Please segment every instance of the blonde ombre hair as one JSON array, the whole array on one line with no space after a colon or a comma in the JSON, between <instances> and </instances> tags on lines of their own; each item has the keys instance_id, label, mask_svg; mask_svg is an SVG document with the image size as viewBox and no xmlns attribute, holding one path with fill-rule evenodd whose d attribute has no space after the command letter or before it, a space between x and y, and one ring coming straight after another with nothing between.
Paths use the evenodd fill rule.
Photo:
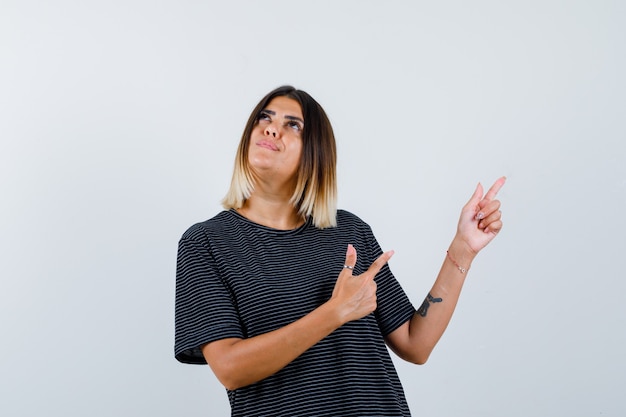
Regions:
<instances>
[{"instance_id":1,"label":"blonde ombre hair","mask_svg":"<svg viewBox=\"0 0 626 417\"><path fill-rule=\"evenodd\" d=\"M230 188L222 203L225 209L240 209L254 190L254 179L249 167L248 152L252 130L258 122L260 114L274 98L282 96L296 100L301 106L304 122L302 137L303 146L296 186L290 201L302 216L312 216L314 225L319 228L336 227L337 186L336 179L336 145L332 126L323 108L307 93L290 86L282 86L268 93L257 105L252 112L245 127L236 155Z\"/></svg>"}]
</instances>

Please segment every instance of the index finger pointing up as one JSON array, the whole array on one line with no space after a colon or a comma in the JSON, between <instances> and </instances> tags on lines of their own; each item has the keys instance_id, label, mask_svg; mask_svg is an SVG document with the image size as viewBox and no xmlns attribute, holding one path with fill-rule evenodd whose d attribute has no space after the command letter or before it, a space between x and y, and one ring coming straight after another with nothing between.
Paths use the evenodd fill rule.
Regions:
<instances>
[{"instance_id":1,"label":"index finger pointing up","mask_svg":"<svg viewBox=\"0 0 626 417\"><path fill-rule=\"evenodd\" d=\"M507 177L503 176L498 179L491 187L488 191L483 199L485 201L489 201L493 200L499 191L505 183Z\"/></svg>"}]
</instances>

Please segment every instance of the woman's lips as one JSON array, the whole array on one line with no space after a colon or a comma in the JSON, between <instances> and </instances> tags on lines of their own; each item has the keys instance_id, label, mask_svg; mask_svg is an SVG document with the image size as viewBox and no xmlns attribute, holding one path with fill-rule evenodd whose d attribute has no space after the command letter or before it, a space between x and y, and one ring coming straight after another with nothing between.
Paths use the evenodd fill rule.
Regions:
<instances>
[{"instance_id":1,"label":"woman's lips","mask_svg":"<svg viewBox=\"0 0 626 417\"><path fill-rule=\"evenodd\" d=\"M273 151L277 151L279 150L275 143L271 141L267 140L262 140L258 142L257 141L257 146L263 147L267 149L269 149Z\"/></svg>"}]
</instances>

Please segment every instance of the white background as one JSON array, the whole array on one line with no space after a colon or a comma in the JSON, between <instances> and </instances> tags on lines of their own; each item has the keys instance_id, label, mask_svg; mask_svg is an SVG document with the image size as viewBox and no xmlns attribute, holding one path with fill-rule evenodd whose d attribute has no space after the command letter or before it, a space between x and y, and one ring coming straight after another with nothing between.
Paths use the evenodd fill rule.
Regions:
<instances>
[{"instance_id":1,"label":"white background","mask_svg":"<svg viewBox=\"0 0 626 417\"><path fill-rule=\"evenodd\" d=\"M397 250L390 266L417 306L432 284L454 232L458 214L479 180L487 187L502 174L509 178L500 194L506 228L474 263L452 323L425 367L396 362L414 416L624 416L626 376L625 240L626 176L624 142L626 138L626 5L619 1L258 1L0 1L0 416L227 416L228 398L208 367L177 364L173 357L174 270L178 238L189 225L216 215L229 182L235 150L248 113L266 92L287 82L308 91L325 107L334 125L339 147L340 206L369 221L384 248Z\"/></svg>"}]
</instances>

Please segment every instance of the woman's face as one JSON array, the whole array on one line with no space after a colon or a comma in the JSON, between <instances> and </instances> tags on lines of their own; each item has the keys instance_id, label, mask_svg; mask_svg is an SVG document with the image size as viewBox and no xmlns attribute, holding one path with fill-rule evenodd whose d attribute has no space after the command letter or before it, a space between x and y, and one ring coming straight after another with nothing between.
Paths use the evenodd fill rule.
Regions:
<instances>
[{"instance_id":1,"label":"woman's face","mask_svg":"<svg viewBox=\"0 0 626 417\"><path fill-rule=\"evenodd\" d=\"M304 120L300 105L297 101L287 97L280 96L271 100L267 106L260 112L257 123L251 133L248 157L251 170L262 180L275 181L290 184L295 181L302 151L302 134L304 126Z\"/></svg>"}]
</instances>

